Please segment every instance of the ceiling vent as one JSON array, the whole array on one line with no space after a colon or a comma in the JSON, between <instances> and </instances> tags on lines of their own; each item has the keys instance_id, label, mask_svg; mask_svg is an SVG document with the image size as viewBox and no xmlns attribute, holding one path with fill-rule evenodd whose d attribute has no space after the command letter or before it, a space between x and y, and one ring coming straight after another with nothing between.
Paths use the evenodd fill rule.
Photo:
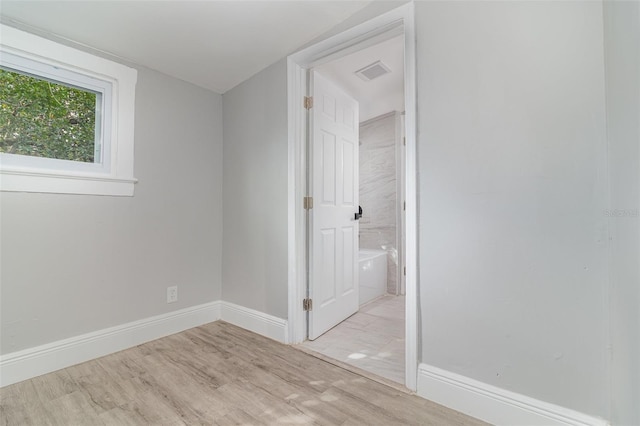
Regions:
<instances>
[{"instance_id":1,"label":"ceiling vent","mask_svg":"<svg viewBox=\"0 0 640 426\"><path fill-rule=\"evenodd\" d=\"M385 64L380 61L377 61L355 72L356 75L365 81L369 81L377 78L383 75L391 72L389 68Z\"/></svg>"}]
</instances>

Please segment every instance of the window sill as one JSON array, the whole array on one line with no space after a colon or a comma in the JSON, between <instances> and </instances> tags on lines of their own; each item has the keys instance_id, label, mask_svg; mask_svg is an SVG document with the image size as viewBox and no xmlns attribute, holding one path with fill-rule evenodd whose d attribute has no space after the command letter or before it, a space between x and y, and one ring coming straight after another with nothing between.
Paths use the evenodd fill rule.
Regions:
<instances>
[{"instance_id":1,"label":"window sill","mask_svg":"<svg viewBox=\"0 0 640 426\"><path fill-rule=\"evenodd\" d=\"M0 170L0 191L42 193L75 194L111 196L134 196L134 186L138 180L134 178L129 179L115 178L110 176L79 173L29 171L15 170Z\"/></svg>"}]
</instances>

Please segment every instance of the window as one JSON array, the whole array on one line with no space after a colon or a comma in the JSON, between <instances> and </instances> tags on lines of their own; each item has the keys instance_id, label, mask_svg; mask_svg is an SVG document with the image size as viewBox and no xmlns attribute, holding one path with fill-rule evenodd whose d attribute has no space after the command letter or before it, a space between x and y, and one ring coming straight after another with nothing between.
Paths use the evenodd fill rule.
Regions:
<instances>
[{"instance_id":1,"label":"window","mask_svg":"<svg viewBox=\"0 0 640 426\"><path fill-rule=\"evenodd\" d=\"M105 172L109 165L110 143L111 108L104 106L111 104L111 83L84 75L44 64L2 51L0 70L0 151L3 155L3 165L24 166L68 170Z\"/></svg>"},{"instance_id":2,"label":"window","mask_svg":"<svg viewBox=\"0 0 640 426\"><path fill-rule=\"evenodd\" d=\"M100 162L101 152L100 147L102 138L100 125L103 93L90 91L63 84L54 80L46 80L0 65L0 152L11 154L93 163Z\"/></svg>"},{"instance_id":3,"label":"window","mask_svg":"<svg viewBox=\"0 0 640 426\"><path fill-rule=\"evenodd\" d=\"M133 176L133 143L136 71L117 63L5 26L0 26L0 190L7 191L43 192L131 196L136 181Z\"/></svg>"}]
</instances>

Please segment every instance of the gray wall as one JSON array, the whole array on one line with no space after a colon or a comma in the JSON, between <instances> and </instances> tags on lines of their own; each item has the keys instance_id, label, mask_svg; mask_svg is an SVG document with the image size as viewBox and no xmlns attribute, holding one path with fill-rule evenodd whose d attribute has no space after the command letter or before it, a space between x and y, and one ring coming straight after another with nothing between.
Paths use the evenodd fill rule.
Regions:
<instances>
[{"instance_id":1,"label":"gray wall","mask_svg":"<svg viewBox=\"0 0 640 426\"><path fill-rule=\"evenodd\" d=\"M1 272L1 354L7 353L195 305L221 299L222 191L222 96L147 69L140 68L136 92L135 175L139 180L133 197L110 197L54 194L0 193L2 257ZM170 305L166 304L166 286L179 286L179 302Z\"/></svg>"},{"instance_id":2,"label":"gray wall","mask_svg":"<svg viewBox=\"0 0 640 426\"><path fill-rule=\"evenodd\" d=\"M638 209L638 142L637 53L637 23L632 12L607 3L603 35L602 6L599 2L474 2L468 3L416 2L418 82L421 361L536 398L606 418L618 423L638 423L638 340L638 218L606 218L605 209ZM284 59L223 95L224 114L220 96L141 68L137 92L136 143L136 197L128 198L0 193L2 246L1 290L2 354L200 303L221 299L287 318L287 164L286 67ZM165 286L179 284L181 300L175 305L165 305ZM609 163L605 135L605 80L608 99ZM607 204L607 166L611 177L611 203ZM609 340L613 345L611 372L606 359ZM619 42L634 33L636 44ZM609 225L612 241L609 254L606 241ZM224 190L221 182L224 154Z\"/></svg>"},{"instance_id":3,"label":"gray wall","mask_svg":"<svg viewBox=\"0 0 640 426\"><path fill-rule=\"evenodd\" d=\"M610 299L612 355L612 410L611 417L614 424L640 425L640 222L640 149L640 3L607 1L604 7L605 52L609 148L609 168L611 179L610 201L611 271L611 292Z\"/></svg>"},{"instance_id":4,"label":"gray wall","mask_svg":"<svg viewBox=\"0 0 640 426\"><path fill-rule=\"evenodd\" d=\"M609 418L611 399L608 354L610 311L608 303L609 286L607 197L608 193L605 96L603 13L601 2L416 2L418 107L419 237L421 361L493 385L593 415ZM223 299L286 318L286 107L285 66L282 61L224 95L225 168L223 197L238 204L225 203ZM260 205L262 217L252 217L245 208ZM628 313L637 308L629 301Z\"/></svg>"},{"instance_id":5,"label":"gray wall","mask_svg":"<svg viewBox=\"0 0 640 426\"><path fill-rule=\"evenodd\" d=\"M282 60L223 94L224 112L224 166L223 279L222 300L247 307L281 318L287 318L287 222L287 179L288 161L286 60Z\"/></svg>"},{"instance_id":6,"label":"gray wall","mask_svg":"<svg viewBox=\"0 0 640 426\"><path fill-rule=\"evenodd\" d=\"M393 112L360 124L359 169L359 202L363 209L363 214L359 226L359 238L360 248L369 249L387 250L387 293L396 294L397 286L398 253L397 228L397 200L396 131L397 113Z\"/></svg>"},{"instance_id":7,"label":"gray wall","mask_svg":"<svg viewBox=\"0 0 640 426\"><path fill-rule=\"evenodd\" d=\"M607 278L606 164L605 111L602 4L598 2L416 2L418 104L420 305L423 362L493 385L593 415L608 417L608 368L607 357L608 309L606 302Z\"/></svg>"}]
</instances>

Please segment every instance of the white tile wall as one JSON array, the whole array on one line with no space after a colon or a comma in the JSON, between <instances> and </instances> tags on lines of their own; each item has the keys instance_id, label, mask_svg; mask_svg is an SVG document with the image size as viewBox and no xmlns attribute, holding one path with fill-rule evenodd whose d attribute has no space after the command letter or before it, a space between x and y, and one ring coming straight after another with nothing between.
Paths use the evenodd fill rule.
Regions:
<instances>
[{"instance_id":1,"label":"white tile wall","mask_svg":"<svg viewBox=\"0 0 640 426\"><path fill-rule=\"evenodd\" d=\"M397 206L396 181L396 115L391 113L361 124L360 131L360 204L363 209L363 216L360 221L360 247L367 249L385 249L388 253L388 268L387 291L392 294L396 294L397 282L398 254L397 250L396 211Z\"/></svg>"}]
</instances>

